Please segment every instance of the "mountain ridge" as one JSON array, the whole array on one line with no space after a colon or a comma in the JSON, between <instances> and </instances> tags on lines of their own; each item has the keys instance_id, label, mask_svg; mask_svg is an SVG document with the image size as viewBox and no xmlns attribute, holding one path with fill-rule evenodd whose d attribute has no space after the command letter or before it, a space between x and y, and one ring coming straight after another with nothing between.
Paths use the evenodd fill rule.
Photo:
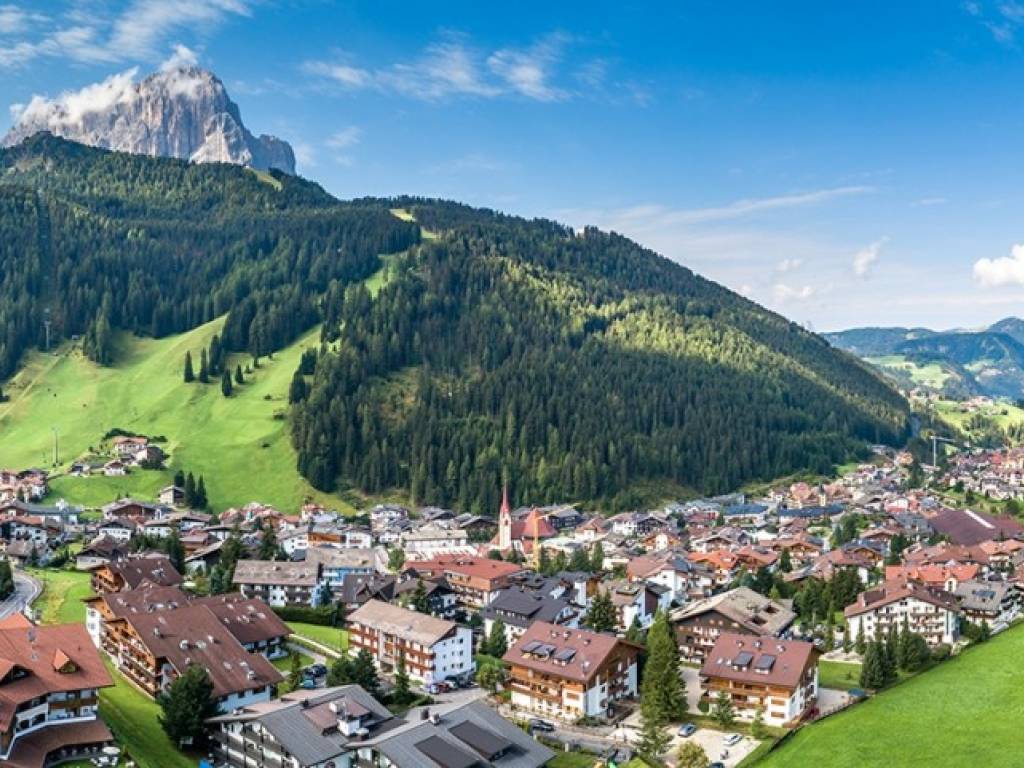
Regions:
<instances>
[{"instance_id":1,"label":"mountain ridge","mask_svg":"<svg viewBox=\"0 0 1024 768\"><path fill-rule=\"evenodd\" d=\"M156 157L170 157L198 163L224 162L268 171L274 169L295 175L295 153L288 143L273 136L252 134L243 123L238 105L230 98L222 81L213 73L194 65L180 65L161 70L136 83L133 77L113 76L102 83L52 100L36 97L22 109L15 124L0 142L3 147L15 146L32 135L45 132L90 146Z\"/></svg>"},{"instance_id":2,"label":"mountain ridge","mask_svg":"<svg viewBox=\"0 0 1024 768\"><path fill-rule=\"evenodd\" d=\"M949 395L959 397L977 394L1015 399L1024 398L1024 320L1011 316L979 329L937 331L925 328L867 327L824 334L829 343L869 361L906 387L921 386ZM914 378L915 366L937 366L942 372L943 382L938 386Z\"/></svg>"}]
</instances>

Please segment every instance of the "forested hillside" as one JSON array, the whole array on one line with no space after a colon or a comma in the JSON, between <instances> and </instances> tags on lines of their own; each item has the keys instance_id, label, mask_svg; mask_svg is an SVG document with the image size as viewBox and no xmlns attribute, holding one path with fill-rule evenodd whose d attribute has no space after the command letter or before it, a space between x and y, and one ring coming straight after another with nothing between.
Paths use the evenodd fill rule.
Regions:
<instances>
[{"instance_id":1,"label":"forested hillside","mask_svg":"<svg viewBox=\"0 0 1024 768\"><path fill-rule=\"evenodd\" d=\"M282 347L319 320L319 296L333 284L342 285L367 277L380 267L379 254L402 250L418 241L419 228L392 217L380 203L339 203L314 184L281 174L259 174L230 165L200 165L94 150L41 133L18 146L0 151L0 378L12 374L27 347L45 344L44 318L49 310L52 344L74 335L83 335L87 354L99 363L112 363L112 330L118 328L156 337L187 330L228 313L222 340L228 350L264 355Z\"/></svg>"},{"instance_id":2,"label":"forested hillside","mask_svg":"<svg viewBox=\"0 0 1024 768\"><path fill-rule=\"evenodd\" d=\"M338 351L321 359L292 418L300 470L320 489L351 483L368 492L407 486L415 499L482 511L495 508L503 475L519 497L532 500L599 499L616 508L639 501L632 490L651 481L715 492L804 469L824 472L871 441L897 441L905 434L906 404L864 365L786 320L617 235L588 230L579 235L550 221L529 221L446 203L400 200L424 227L441 235L398 262L396 275L374 301L358 286L333 299L323 333Z\"/></svg>"}]
</instances>

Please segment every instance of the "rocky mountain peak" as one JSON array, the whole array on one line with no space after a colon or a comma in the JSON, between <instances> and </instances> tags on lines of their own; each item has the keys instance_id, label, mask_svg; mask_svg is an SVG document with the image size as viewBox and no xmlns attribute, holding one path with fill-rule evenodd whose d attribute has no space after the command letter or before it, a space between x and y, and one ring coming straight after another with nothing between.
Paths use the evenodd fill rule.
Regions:
<instances>
[{"instance_id":1,"label":"rocky mountain peak","mask_svg":"<svg viewBox=\"0 0 1024 768\"><path fill-rule=\"evenodd\" d=\"M114 75L101 82L53 99L37 96L19 110L16 123L1 142L5 146L11 146L41 131L48 131L66 139L97 147L146 155L173 157L198 162L227 162L263 170L278 169L290 174L295 174L294 152L287 142L272 136L254 136L243 123L238 106L231 100L223 83L215 74L192 64L164 68L140 81L135 81L136 70Z\"/></svg>"}]
</instances>

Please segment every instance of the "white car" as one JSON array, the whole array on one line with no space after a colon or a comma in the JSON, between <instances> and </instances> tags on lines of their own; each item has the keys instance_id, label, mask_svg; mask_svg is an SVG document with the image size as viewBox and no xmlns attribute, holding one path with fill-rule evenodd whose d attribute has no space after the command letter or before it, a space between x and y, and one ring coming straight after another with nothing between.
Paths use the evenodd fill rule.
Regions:
<instances>
[{"instance_id":1,"label":"white car","mask_svg":"<svg viewBox=\"0 0 1024 768\"><path fill-rule=\"evenodd\" d=\"M723 742L725 746L730 747L734 746L742 740L742 736L734 733L727 736Z\"/></svg>"}]
</instances>

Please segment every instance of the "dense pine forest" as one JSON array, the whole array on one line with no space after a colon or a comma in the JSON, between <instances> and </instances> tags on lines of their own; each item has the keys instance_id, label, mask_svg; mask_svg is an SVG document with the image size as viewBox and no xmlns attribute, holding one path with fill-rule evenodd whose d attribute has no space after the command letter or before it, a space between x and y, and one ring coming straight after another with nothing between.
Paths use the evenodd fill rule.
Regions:
<instances>
[{"instance_id":1,"label":"dense pine forest","mask_svg":"<svg viewBox=\"0 0 1024 768\"><path fill-rule=\"evenodd\" d=\"M301 473L323 491L355 487L371 494L404 489L416 500L487 512L496 508L503 478L518 499L591 501L625 509L669 491L717 492L799 471L827 471L874 441L899 442L906 437L907 405L867 367L797 326L621 236L590 230L577 233L554 222L522 219L443 202L416 199L337 201L315 184L284 175L107 152L40 135L0 154L0 379L12 374L27 349L44 344L44 320L49 319L52 343L78 335L93 361L116 365L115 328L158 338L227 315L214 359L226 352L271 353L322 321L322 348L305 356L288 392L292 433ZM380 254L392 254L389 280L374 297L363 281L381 268ZM389 212L395 206L411 211L417 222L403 221Z\"/></svg>"},{"instance_id":2,"label":"dense pine forest","mask_svg":"<svg viewBox=\"0 0 1024 768\"><path fill-rule=\"evenodd\" d=\"M26 349L45 344L44 320L50 319L51 342L82 335L86 354L102 365L114 362L113 328L156 337L186 330L228 313L222 341L226 349L261 356L275 351L320 320L320 295L366 277L380 268L379 254L403 250L419 240L419 228L392 217L381 203L340 203L314 184L282 174L262 175L231 165L201 165L94 150L41 133L14 148L0 151L0 378L12 374Z\"/></svg>"},{"instance_id":3,"label":"dense pine forest","mask_svg":"<svg viewBox=\"0 0 1024 768\"><path fill-rule=\"evenodd\" d=\"M330 295L323 335L335 351L320 358L292 413L300 471L319 489L350 485L372 492L408 487L414 499L480 511L494 510L502 479L510 482L518 498L534 501L598 500L615 509L642 503L637 487L669 483L705 492L724 492L750 480L775 478L799 470L826 472L871 441L898 442L906 436L907 404L864 365L828 346L822 339L618 235L589 230L578 234L549 221L528 221L448 203L398 199L437 240L423 243L395 266L396 275L374 300L358 284Z\"/></svg>"}]
</instances>

